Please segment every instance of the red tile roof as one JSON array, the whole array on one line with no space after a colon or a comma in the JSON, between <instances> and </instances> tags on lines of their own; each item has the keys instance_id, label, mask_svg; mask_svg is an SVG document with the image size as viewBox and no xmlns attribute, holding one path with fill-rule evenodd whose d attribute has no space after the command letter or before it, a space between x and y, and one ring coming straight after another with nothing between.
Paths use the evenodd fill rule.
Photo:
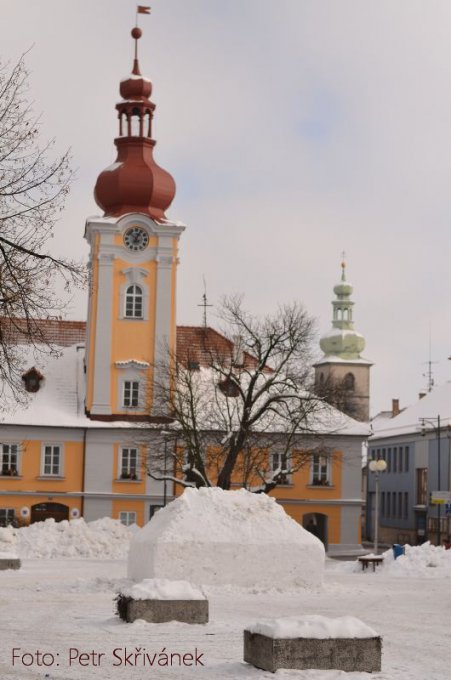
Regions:
<instances>
[{"instance_id":1,"label":"red tile roof","mask_svg":"<svg viewBox=\"0 0 451 680\"><path fill-rule=\"evenodd\" d=\"M177 326L177 355L184 364L192 363L204 367L210 366L212 359L227 360L234 358L234 346L233 342L217 331L209 327L197 326ZM36 343L45 342L62 347L68 347L72 345L85 342L86 332L86 321L70 321L59 319L40 319L32 322L33 334ZM6 335L12 344L30 344L29 336L25 332L27 322L23 319L10 319L0 316L0 332ZM242 355L245 367L251 367L256 365L256 360L246 352Z\"/></svg>"},{"instance_id":2,"label":"red tile roof","mask_svg":"<svg viewBox=\"0 0 451 680\"><path fill-rule=\"evenodd\" d=\"M31 334L36 344L44 343L53 344L62 347L67 347L79 343L84 344L86 333L86 322L82 321L69 321L58 319L44 319L32 320L30 323L30 331L26 333L27 325L27 320L18 318L12 319L4 317L0 317L0 331L4 337L5 335L11 344L30 344L30 340L29 335Z\"/></svg>"}]
</instances>

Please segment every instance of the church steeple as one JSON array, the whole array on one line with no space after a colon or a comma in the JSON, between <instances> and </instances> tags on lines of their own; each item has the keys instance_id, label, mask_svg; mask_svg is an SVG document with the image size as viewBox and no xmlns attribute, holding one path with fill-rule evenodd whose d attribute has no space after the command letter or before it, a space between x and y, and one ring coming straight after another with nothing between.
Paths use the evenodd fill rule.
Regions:
<instances>
[{"instance_id":1,"label":"church steeple","mask_svg":"<svg viewBox=\"0 0 451 680\"><path fill-rule=\"evenodd\" d=\"M354 288L346 279L346 264L344 259L341 264L342 271L341 280L333 289L337 299L332 301L333 311L332 329L320 339L320 346L326 356L335 356L345 359L360 359L360 353L365 349L365 338L354 330L353 315L353 310L354 302L350 299Z\"/></svg>"},{"instance_id":2,"label":"church steeple","mask_svg":"<svg viewBox=\"0 0 451 680\"><path fill-rule=\"evenodd\" d=\"M152 82L141 75L138 57L138 42L142 30L136 26L132 31L135 44L132 73L120 83L121 100L117 105L119 132L115 142L117 149L117 160L99 175L95 189L95 199L104 212L103 216L88 218L85 235L90 245L91 282L88 311L86 366L86 413L93 419L126 420L141 420L160 417L164 407L155 399L156 387L162 383L154 368L163 364L168 352L174 352L176 339L176 279L179 239L184 227L181 223L169 221L164 214L175 196L175 184L171 175L156 164L153 158L155 141L152 137L152 123L155 107L151 100Z\"/></svg>"},{"instance_id":3,"label":"church steeple","mask_svg":"<svg viewBox=\"0 0 451 680\"><path fill-rule=\"evenodd\" d=\"M165 212L170 206L175 195L175 182L169 173L157 165L153 158L153 152L156 142L152 137L152 127L155 105L150 99L152 92L152 82L141 75L138 57L138 41L143 33L139 27L134 27L131 32L135 45L132 73L120 82L120 94L122 99L116 106L119 122L119 135L114 141L118 151L116 161L99 175L94 192L96 203L103 209L106 216L119 216L131 212L139 212L149 215L152 219L162 220L166 219Z\"/></svg>"},{"instance_id":4,"label":"church steeple","mask_svg":"<svg viewBox=\"0 0 451 680\"><path fill-rule=\"evenodd\" d=\"M354 303L351 298L353 288L346 278L346 264L343 257L341 265L341 279L333 288L336 298L332 301L333 311L332 328L320 338L320 346L324 354L320 361L315 364L315 380L317 393L336 407L357 420L365 421L369 419L370 370L372 363L360 355L365 347L365 338L354 329L353 314Z\"/></svg>"}]
</instances>

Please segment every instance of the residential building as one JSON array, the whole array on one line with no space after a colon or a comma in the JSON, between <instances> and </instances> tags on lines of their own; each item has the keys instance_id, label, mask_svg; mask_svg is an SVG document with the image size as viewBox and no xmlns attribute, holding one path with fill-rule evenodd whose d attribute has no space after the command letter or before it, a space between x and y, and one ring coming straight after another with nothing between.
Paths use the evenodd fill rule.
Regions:
<instances>
[{"instance_id":1,"label":"residential building","mask_svg":"<svg viewBox=\"0 0 451 680\"><path fill-rule=\"evenodd\" d=\"M395 402L394 414L384 413L373 421L373 434L369 441L368 460L384 459L387 466L385 471L379 474L380 499L379 526L379 537L381 542L418 544L428 540L436 544L451 540L451 506L445 503L436 505L431 503L433 494L438 491L451 492L451 381L424 395L415 404L400 411ZM367 524L366 531L368 538L372 538L374 533L375 483L374 474L368 472Z\"/></svg>"}]
</instances>

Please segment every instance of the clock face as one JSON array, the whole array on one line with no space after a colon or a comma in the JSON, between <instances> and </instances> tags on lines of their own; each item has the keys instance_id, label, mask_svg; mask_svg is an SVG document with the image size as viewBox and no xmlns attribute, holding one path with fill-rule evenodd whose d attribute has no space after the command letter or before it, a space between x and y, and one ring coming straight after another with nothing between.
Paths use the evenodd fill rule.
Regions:
<instances>
[{"instance_id":1,"label":"clock face","mask_svg":"<svg viewBox=\"0 0 451 680\"><path fill-rule=\"evenodd\" d=\"M127 230L124 235L124 243L127 248L132 251L140 251L144 250L147 246L149 242L149 236L146 230L140 227L136 226L128 229Z\"/></svg>"}]
</instances>

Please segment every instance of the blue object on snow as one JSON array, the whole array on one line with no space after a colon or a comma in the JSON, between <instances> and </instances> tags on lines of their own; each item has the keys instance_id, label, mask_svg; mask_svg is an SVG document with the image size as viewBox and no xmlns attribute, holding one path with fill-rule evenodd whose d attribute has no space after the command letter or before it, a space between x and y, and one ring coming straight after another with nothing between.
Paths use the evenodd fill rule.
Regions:
<instances>
[{"instance_id":1,"label":"blue object on snow","mask_svg":"<svg viewBox=\"0 0 451 680\"><path fill-rule=\"evenodd\" d=\"M406 554L405 553L405 546L401 546L400 544L393 544L392 548L395 561L399 556Z\"/></svg>"}]
</instances>

